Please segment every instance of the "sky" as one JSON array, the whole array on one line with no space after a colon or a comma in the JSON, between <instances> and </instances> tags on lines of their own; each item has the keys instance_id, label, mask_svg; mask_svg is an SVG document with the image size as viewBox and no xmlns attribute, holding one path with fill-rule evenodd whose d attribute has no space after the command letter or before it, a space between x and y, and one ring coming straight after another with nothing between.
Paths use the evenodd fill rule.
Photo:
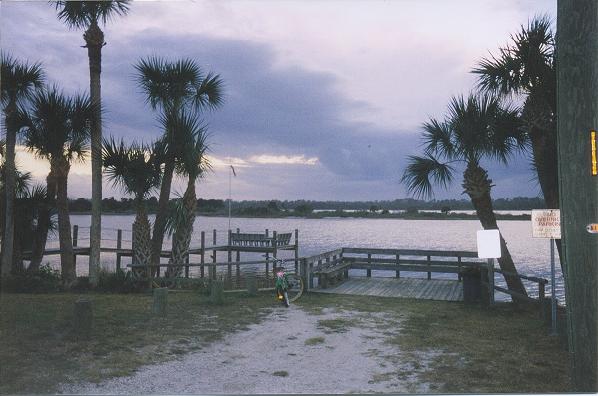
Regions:
<instances>
[{"instance_id":1,"label":"sky","mask_svg":"<svg viewBox=\"0 0 598 396\"><path fill-rule=\"evenodd\" d=\"M234 164L237 175L230 184L232 199L388 200L410 196L400 181L409 155L420 153L421 124L432 117L442 119L451 96L466 95L475 89L476 79L470 72L477 62L507 43L509 36L536 14L556 18L556 0L509 0L265 1L180 1L134 1L127 16L116 18L103 27L106 43L102 53L103 134L131 141L153 141L161 135L156 113L147 105L140 89L136 86L134 64L143 58L155 55L171 60L191 57L207 72L219 73L224 82L225 103L220 109L202 114L210 132L210 158L214 169L197 184L198 197L226 199L229 195L229 164ZM42 63L49 84L57 84L67 95L89 91L88 59L81 30L69 29L56 18L56 9L46 1L1 1L0 6L0 43L3 50L22 60ZM508 165L485 163L494 184L493 198L541 195L526 153L513 157ZM90 163L74 164L69 175L69 197L91 196ZM18 147L16 164L43 182L50 166ZM450 189L435 188L435 198L463 198L458 175ZM123 197L122 193L105 180L103 197ZM175 180L172 196L183 195L184 182Z\"/></svg>"}]
</instances>

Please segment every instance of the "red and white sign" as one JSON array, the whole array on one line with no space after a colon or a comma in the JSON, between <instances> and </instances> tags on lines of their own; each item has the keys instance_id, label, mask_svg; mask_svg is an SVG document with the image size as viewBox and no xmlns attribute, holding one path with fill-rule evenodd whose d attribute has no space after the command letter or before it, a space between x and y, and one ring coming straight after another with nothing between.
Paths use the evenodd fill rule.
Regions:
<instances>
[{"instance_id":1,"label":"red and white sign","mask_svg":"<svg viewBox=\"0 0 598 396\"><path fill-rule=\"evenodd\" d=\"M558 209L547 209L545 210L532 210L531 218L532 226L532 236L535 238L561 239L560 210Z\"/></svg>"}]
</instances>

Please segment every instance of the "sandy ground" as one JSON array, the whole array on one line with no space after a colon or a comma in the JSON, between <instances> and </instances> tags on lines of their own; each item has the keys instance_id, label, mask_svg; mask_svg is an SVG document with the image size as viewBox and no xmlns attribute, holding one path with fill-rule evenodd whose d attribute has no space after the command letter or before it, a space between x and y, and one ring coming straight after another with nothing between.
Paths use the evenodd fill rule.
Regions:
<instances>
[{"instance_id":1,"label":"sandy ground","mask_svg":"<svg viewBox=\"0 0 598 396\"><path fill-rule=\"evenodd\" d=\"M426 369L427 362L435 353L423 353L415 370L407 359L401 359L401 352L396 345L384 343L387 334L376 328L376 323L380 323L381 317L369 316L348 311L337 312L329 309L318 315L308 313L295 305L287 309L283 307L277 309L259 324L251 326L248 330L230 334L222 341L212 344L200 351L186 355L179 360L140 368L133 376L113 379L97 384L88 383L62 386L62 393L85 394L219 394L315 393L430 392L429 385L418 380L418 373ZM360 324L335 330L317 324L322 320L340 319ZM317 340L313 337L324 337Z\"/></svg>"}]
</instances>

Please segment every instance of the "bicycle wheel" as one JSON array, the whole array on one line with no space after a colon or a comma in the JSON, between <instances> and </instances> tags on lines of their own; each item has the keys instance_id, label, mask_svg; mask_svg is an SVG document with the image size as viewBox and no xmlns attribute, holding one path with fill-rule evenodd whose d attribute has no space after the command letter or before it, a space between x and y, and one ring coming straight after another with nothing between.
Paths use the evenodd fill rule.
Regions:
<instances>
[{"instance_id":1,"label":"bicycle wheel","mask_svg":"<svg viewBox=\"0 0 598 396\"><path fill-rule=\"evenodd\" d=\"M287 277L288 284L288 288L287 293L288 291L289 302L293 302L297 300L302 294L304 289L304 286L302 278L296 274L288 274Z\"/></svg>"}]
</instances>

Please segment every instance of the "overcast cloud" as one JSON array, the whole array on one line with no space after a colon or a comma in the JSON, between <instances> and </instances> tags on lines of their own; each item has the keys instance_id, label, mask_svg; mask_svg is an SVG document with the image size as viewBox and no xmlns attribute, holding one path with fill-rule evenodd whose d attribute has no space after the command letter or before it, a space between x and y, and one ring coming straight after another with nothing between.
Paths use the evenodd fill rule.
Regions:
<instances>
[{"instance_id":1,"label":"overcast cloud","mask_svg":"<svg viewBox=\"0 0 598 396\"><path fill-rule=\"evenodd\" d=\"M102 90L105 113L104 134L132 140L155 140L160 134L155 114L144 102L144 98L135 85L133 64L144 56L157 55L172 59L187 57L196 59L206 71L218 72L226 83L226 102L221 109L204 115L211 133L213 170L197 187L199 197L224 198L228 195L228 162L236 165L238 177L233 181L233 199L393 199L407 196L399 180L409 154L418 152L420 124L431 116L442 118L450 95L467 94L476 83L469 71L476 61L506 42L508 35L535 14L555 15L556 1L443 1L213 2L134 2L129 16L115 20L104 29L107 43L103 51ZM19 58L42 62L50 82L57 83L69 93L88 90L88 64L81 31L70 31L56 19L54 9L46 2L1 2L1 47ZM502 197L540 194L525 156L519 156L507 167L488 163L490 174L496 185L493 196ZM89 164L73 167L69 195L75 197L90 195ZM47 166L19 151L19 164L40 179L47 173ZM458 182L447 192L437 189L437 198L461 196ZM106 183L104 196L121 196Z\"/></svg>"}]
</instances>

